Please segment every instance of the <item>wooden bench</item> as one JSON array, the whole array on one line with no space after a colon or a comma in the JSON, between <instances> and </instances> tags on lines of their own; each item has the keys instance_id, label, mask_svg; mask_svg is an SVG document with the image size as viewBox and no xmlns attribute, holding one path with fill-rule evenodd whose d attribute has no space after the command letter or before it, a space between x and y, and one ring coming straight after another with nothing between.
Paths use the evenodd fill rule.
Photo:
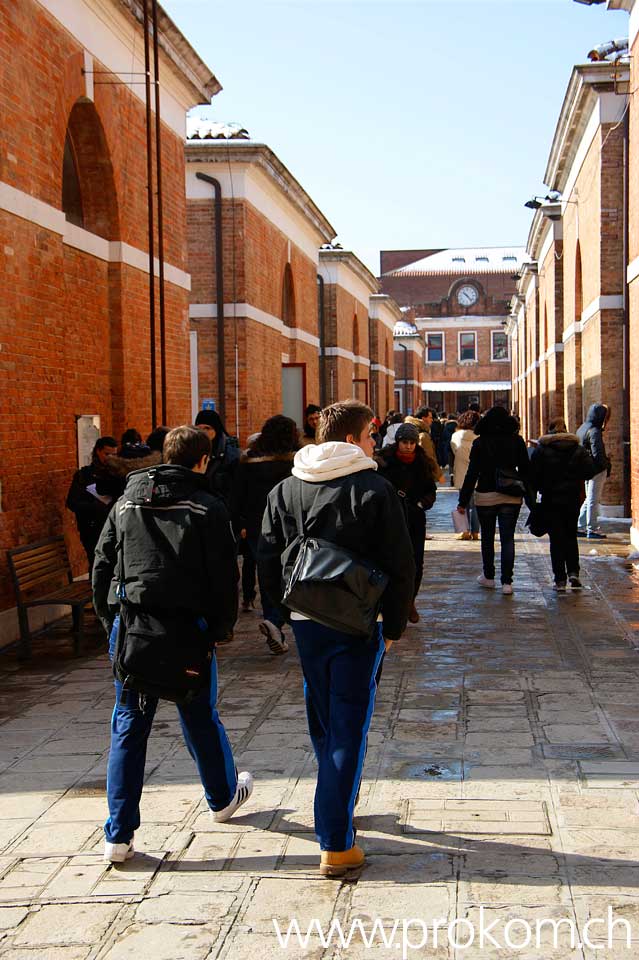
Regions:
<instances>
[{"instance_id":1,"label":"wooden bench","mask_svg":"<svg viewBox=\"0 0 639 960\"><path fill-rule=\"evenodd\" d=\"M8 559L16 596L20 633L19 656L27 660L31 655L31 633L29 628L28 607L55 605L70 606L72 610L74 655L79 655L84 637L84 611L92 596L90 581L74 581L63 536L58 536L7 551Z\"/></svg>"}]
</instances>

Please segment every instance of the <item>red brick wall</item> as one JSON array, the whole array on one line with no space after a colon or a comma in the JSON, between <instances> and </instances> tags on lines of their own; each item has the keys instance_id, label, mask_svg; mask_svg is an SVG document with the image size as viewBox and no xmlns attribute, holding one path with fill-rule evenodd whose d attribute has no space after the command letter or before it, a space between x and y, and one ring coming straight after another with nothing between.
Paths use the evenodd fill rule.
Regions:
<instances>
[{"instance_id":1,"label":"red brick wall","mask_svg":"<svg viewBox=\"0 0 639 960\"><path fill-rule=\"evenodd\" d=\"M76 414L100 414L102 433L118 433L132 424L143 432L150 430L148 276L144 271L98 259L63 243L60 235L4 212L0 216L0 268L8 279L0 303L0 366L8 381L0 426L2 509L0 516L0 557L11 547L65 531L76 575L86 568L72 516L64 507L66 492L77 463L75 421ZM0 180L60 210L62 206L62 159L67 125L77 99L85 95L81 46L33 0L0 5L0 95L3 119L0 128ZM95 106L84 102L72 115L72 134L81 154L80 177L87 227L107 239L120 239L144 251L147 235L144 106L122 85L95 84ZM187 291L166 283L168 422L185 421L189 415ZM185 207L182 140L163 127L165 223L165 259L179 268L185 268ZM15 604L6 574L0 577L0 610ZM105 69L96 60L94 70Z\"/></svg>"},{"instance_id":2,"label":"red brick wall","mask_svg":"<svg viewBox=\"0 0 639 960\"><path fill-rule=\"evenodd\" d=\"M630 474L633 526L634 530L635 544L639 547L639 346L639 279L635 279L629 286L629 354L630 376L629 390L630 396ZM630 167L629 186L629 252L628 259L631 264L639 255L639 53L639 38L636 38L632 47L631 66L629 122L629 163Z\"/></svg>"}]
</instances>

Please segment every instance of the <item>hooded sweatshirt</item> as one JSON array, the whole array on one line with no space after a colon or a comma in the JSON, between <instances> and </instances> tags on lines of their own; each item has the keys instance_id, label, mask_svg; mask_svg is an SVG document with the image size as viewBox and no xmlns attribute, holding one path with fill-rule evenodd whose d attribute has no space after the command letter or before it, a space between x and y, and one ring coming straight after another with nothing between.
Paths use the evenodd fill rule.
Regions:
<instances>
[{"instance_id":1,"label":"hooded sweatshirt","mask_svg":"<svg viewBox=\"0 0 639 960\"><path fill-rule=\"evenodd\" d=\"M284 578L288 578L297 554L296 540L307 535L327 540L373 562L390 577L383 597L381 610L385 637L396 640L404 630L413 596L415 570L411 544L402 507L394 488L376 472L376 464L358 446L341 442L304 446L295 456L292 476L276 486L269 495L263 521L258 553L260 583L273 604L281 605ZM282 617L289 620L291 612L281 606ZM303 530L298 527L297 516L301 516Z\"/></svg>"},{"instance_id":2,"label":"hooded sweatshirt","mask_svg":"<svg viewBox=\"0 0 639 960\"><path fill-rule=\"evenodd\" d=\"M597 468L591 456L580 444L577 436L569 433L552 433L541 437L531 456L532 484L542 495L543 505L578 509L584 481L592 478L597 473Z\"/></svg>"},{"instance_id":3,"label":"hooded sweatshirt","mask_svg":"<svg viewBox=\"0 0 639 960\"><path fill-rule=\"evenodd\" d=\"M607 455L603 435L604 428L608 412L608 407L601 403L594 403L589 408L585 422L578 428L577 435L580 443L592 457L597 468L597 472L610 471L610 460Z\"/></svg>"}]
</instances>

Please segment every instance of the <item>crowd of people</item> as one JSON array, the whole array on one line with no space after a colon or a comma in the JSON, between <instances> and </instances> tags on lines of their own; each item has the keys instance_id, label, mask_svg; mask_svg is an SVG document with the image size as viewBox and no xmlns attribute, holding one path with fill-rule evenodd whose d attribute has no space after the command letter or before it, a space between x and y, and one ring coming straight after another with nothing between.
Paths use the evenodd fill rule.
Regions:
<instances>
[{"instance_id":1,"label":"crowd of people","mask_svg":"<svg viewBox=\"0 0 639 960\"><path fill-rule=\"evenodd\" d=\"M266 420L242 451L216 411L200 410L193 426L157 427L145 440L132 428L119 441L107 435L96 441L91 463L75 472L66 503L74 511L92 577L95 609L108 634L116 691L107 782L109 816L105 826L105 859L116 864L133 856L133 835L139 824L146 746L158 700L164 697L177 703L186 744L197 766L212 817L222 823L249 799L254 785L250 772L237 772L230 744L217 710L216 646L231 642L239 610L237 556L241 555L241 608L250 616L259 594L261 609L257 630L274 656L286 655L292 630L302 670L309 729L318 764L314 827L321 847L320 873L341 877L361 868L366 857L356 842L353 822L376 691L385 654L410 623L420 621L415 601L423 576L426 516L447 476L459 493L453 518L463 541L481 540L481 588L496 587L495 534L499 528L501 591L513 594L516 525L523 502L529 506L531 533L548 533L555 590L580 589L578 534L597 539L598 502L611 465L603 441L610 408L595 403L577 434L569 433L561 417L550 421L547 435L525 443L516 418L497 405L482 414L475 406L454 417L423 407L407 417L390 410L382 423L366 405L353 400L325 407L307 406L302 432L291 418L279 414Z\"/></svg>"}]
</instances>

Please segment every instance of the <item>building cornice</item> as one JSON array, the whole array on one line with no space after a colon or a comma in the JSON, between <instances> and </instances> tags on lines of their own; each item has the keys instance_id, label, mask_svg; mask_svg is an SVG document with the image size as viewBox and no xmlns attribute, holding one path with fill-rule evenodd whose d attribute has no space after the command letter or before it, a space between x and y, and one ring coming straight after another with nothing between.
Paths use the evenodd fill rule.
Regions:
<instances>
[{"instance_id":1,"label":"building cornice","mask_svg":"<svg viewBox=\"0 0 639 960\"><path fill-rule=\"evenodd\" d=\"M372 319L380 319L380 310L386 308L392 316L395 322L404 319L404 315L396 301L390 295L383 293L375 293L370 295L370 315Z\"/></svg>"},{"instance_id":2,"label":"building cornice","mask_svg":"<svg viewBox=\"0 0 639 960\"><path fill-rule=\"evenodd\" d=\"M211 98L222 90L222 86L210 69L199 56L189 42L163 8L158 4L159 45L178 70L182 77L189 81L195 95L194 103L210 103ZM143 7L139 0L118 0L141 25L144 21Z\"/></svg>"},{"instance_id":3,"label":"building cornice","mask_svg":"<svg viewBox=\"0 0 639 960\"><path fill-rule=\"evenodd\" d=\"M253 165L264 173L302 216L313 224L322 238L329 242L336 236L336 231L301 185L274 153L267 145L245 140L186 140L185 147L186 163L200 163L223 164L227 170L229 162Z\"/></svg>"},{"instance_id":4,"label":"building cornice","mask_svg":"<svg viewBox=\"0 0 639 960\"><path fill-rule=\"evenodd\" d=\"M600 94L614 92L620 83L627 84L629 77L629 65L626 61L613 63L605 61L574 66L559 116L544 177L544 183L551 189L563 192L580 144L594 107Z\"/></svg>"},{"instance_id":5,"label":"building cornice","mask_svg":"<svg viewBox=\"0 0 639 960\"><path fill-rule=\"evenodd\" d=\"M366 286L369 290L371 295L375 295L379 293L379 282L375 277L362 262L352 251L339 249L319 249L319 260L320 266L335 263L339 263L343 264L355 274Z\"/></svg>"}]
</instances>

